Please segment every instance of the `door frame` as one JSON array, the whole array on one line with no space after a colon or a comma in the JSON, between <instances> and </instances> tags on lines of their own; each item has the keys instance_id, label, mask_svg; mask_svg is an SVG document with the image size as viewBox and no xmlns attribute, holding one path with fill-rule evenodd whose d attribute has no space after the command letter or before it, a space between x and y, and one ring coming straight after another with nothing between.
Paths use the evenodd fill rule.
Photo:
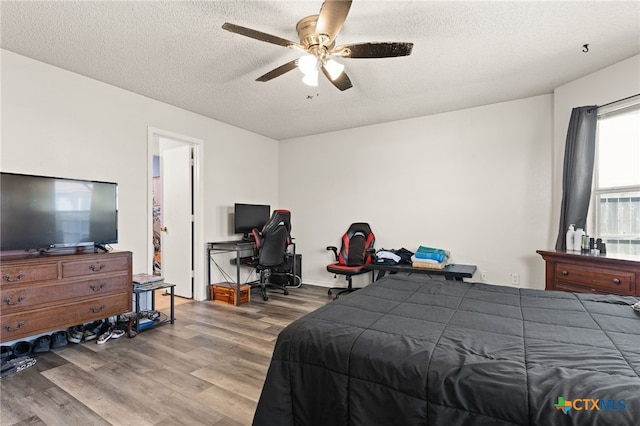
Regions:
<instances>
[{"instance_id":1,"label":"door frame","mask_svg":"<svg viewBox=\"0 0 640 426\"><path fill-rule=\"evenodd\" d=\"M208 299L208 290L205 284L205 273L204 256L199 255L199 248L204 247L203 236L203 214L204 210L203 205L204 196L203 184L204 180L202 163L204 144L202 140L154 127L148 126L147 181L147 252L146 261L148 274L153 272L153 169L153 157L158 137L164 137L176 140L192 146L193 150L193 197L194 215L193 236L192 243L194 284L193 299L199 301Z\"/></svg>"}]
</instances>

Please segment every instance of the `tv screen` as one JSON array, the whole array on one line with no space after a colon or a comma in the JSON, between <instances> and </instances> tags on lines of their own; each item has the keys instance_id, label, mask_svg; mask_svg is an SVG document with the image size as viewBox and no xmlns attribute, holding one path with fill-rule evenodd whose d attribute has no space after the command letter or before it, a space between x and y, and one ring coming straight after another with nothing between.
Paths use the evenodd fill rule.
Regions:
<instances>
[{"instance_id":1,"label":"tv screen","mask_svg":"<svg viewBox=\"0 0 640 426\"><path fill-rule=\"evenodd\" d=\"M8 173L0 173L0 250L45 250L57 247L65 247L95 244L99 245L117 243L117 184L113 183Z\"/></svg>"},{"instance_id":2,"label":"tv screen","mask_svg":"<svg viewBox=\"0 0 640 426\"><path fill-rule=\"evenodd\" d=\"M261 229L268 220L270 216L270 205L244 204L236 203L234 210L234 233L238 234L242 233L246 236L251 233L253 228Z\"/></svg>"}]
</instances>

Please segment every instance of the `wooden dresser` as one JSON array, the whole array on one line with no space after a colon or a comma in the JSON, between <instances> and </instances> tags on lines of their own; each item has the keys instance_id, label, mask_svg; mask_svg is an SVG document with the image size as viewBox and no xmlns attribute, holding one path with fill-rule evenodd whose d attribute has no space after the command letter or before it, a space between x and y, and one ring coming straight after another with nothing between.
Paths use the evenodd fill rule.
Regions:
<instances>
[{"instance_id":1,"label":"wooden dresser","mask_svg":"<svg viewBox=\"0 0 640 426\"><path fill-rule=\"evenodd\" d=\"M131 311L132 307L132 254L128 252L111 252L109 253L98 253L9 257L0 259L0 342L10 341L65 328Z\"/></svg>"},{"instance_id":2,"label":"wooden dresser","mask_svg":"<svg viewBox=\"0 0 640 426\"><path fill-rule=\"evenodd\" d=\"M640 256L626 255L590 255L570 252L556 251L552 250L548 251L538 250L537 252L546 262L546 289L574 292L603 293L640 296Z\"/></svg>"}]
</instances>

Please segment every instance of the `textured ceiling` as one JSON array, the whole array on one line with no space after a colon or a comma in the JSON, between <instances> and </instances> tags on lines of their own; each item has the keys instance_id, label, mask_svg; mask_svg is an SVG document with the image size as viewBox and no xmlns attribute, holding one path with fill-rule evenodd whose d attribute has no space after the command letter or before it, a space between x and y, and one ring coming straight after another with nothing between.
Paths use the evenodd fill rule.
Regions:
<instances>
[{"instance_id":1,"label":"textured ceiling","mask_svg":"<svg viewBox=\"0 0 640 426\"><path fill-rule=\"evenodd\" d=\"M380 1L354 0L344 26L337 38L338 44L372 41L414 42L412 56L383 59L342 59L354 87L341 93L322 77L316 89L301 83L302 74L296 69L265 84L254 79L300 55L297 51L251 39L222 30L222 23L229 22L298 42L295 26L299 19L319 12L322 0L288 1L69 1L1 1L1 48L279 140L425 115L549 93L557 86L640 53L640 1L583 1L471 1ZM583 44L589 43L589 53L583 53Z\"/></svg>"}]
</instances>

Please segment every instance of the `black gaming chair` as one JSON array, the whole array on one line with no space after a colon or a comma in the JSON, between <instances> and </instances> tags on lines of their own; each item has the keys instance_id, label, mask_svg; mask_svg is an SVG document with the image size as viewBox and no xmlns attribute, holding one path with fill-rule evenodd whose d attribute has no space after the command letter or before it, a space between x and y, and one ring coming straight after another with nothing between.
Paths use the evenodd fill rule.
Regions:
<instances>
[{"instance_id":1,"label":"black gaming chair","mask_svg":"<svg viewBox=\"0 0 640 426\"><path fill-rule=\"evenodd\" d=\"M342 238L342 243L340 252L337 251L337 247L328 245L327 250L333 251L337 262L327 265L327 271L339 275L344 275L348 283L347 287L333 287L328 290L328 294L332 296L332 290L339 290L335 297L337 299L340 294L349 293L358 289L352 287L352 276L370 272L364 269L364 265L371 263L374 250L375 236L368 223L352 223Z\"/></svg>"},{"instance_id":2,"label":"black gaming chair","mask_svg":"<svg viewBox=\"0 0 640 426\"><path fill-rule=\"evenodd\" d=\"M253 284L251 288L260 286L264 301L268 300L268 296L266 287L274 287L282 289L286 296L288 291L283 281L273 282L269 279L273 275L285 275L291 273L291 266L292 262L287 254L287 248L293 244L290 234L291 226L290 219L291 215L289 210L274 210L270 218L259 232L255 227L252 231L255 239L256 247L258 251L258 264L256 269L259 273L260 280Z\"/></svg>"}]
</instances>

